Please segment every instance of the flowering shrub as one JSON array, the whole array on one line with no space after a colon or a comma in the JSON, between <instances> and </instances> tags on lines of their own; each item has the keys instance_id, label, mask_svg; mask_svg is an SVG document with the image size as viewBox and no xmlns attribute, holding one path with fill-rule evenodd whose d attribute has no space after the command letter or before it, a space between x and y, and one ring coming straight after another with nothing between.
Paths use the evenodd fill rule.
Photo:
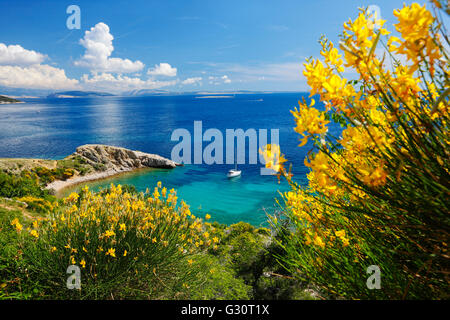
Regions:
<instances>
[{"instance_id":1,"label":"flowering shrub","mask_svg":"<svg viewBox=\"0 0 450 320\"><path fill-rule=\"evenodd\" d=\"M48 217L40 221L35 221L28 232L33 240L24 249L24 259L29 262L29 271L31 279L36 279L43 288L44 293L59 298L109 298L138 297L157 298L163 296L167 298L194 282L199 269L191 266L196 259L194 255L199 254L213 242L204 228L203 221L190 213L189 208L184 202L177 206L177 196L174 190L168 191L159 184L151 195L145 194L131 194L123 191L120 185L116 186L112 185L107 194L94 194L86 187L79 193L71 193L59 207L53 210ZM81 271L81 290L67 290L66 285L67 276L66 271L69 265L78 265ZM22 229L16 222L16 230Z\"/></svg>"},{"instance_id":2,"label":"flowering shrub","mask_svg":"<svg viewBox=\"0 0 450 320\"><path fill-rule=\"evenodd\" d=\"M38 198L33 196L26 196L19 198L16 200L23 202L25 202L28 206L27 208L34 211L44 213L53 210L53 205L55 204L48 200L42 198Z\"/></svg>"},{"instance_id":3,"label":"flowering shrub","mask_svg":"<svg viewBox=\"0 0 450 320\"><path fill-rule=\"evenodd\" d=\"M280 237L280 243L285 253L278 258L296 277L313 282L330 295L352 298L448 298L450 208L449 197L449 90L448 37L439 19L423 6L413 4L394 11L398 36L392 36L384 26L384 21L361 10L356 20L346 22L339 46L340 50L324 37L320 41L322 59L308 59L303 72L311 89L311 96L318 95L325 106L321 109L314 107L315 100L299 102L299 108L292 111L296 122L295 131L301 135L301 146L312 140L314 149L305 160L305 165L310 168L307 187L298 186L284 166L285 159L271 149L263 152L268 166L285 176L293 189L284 194L283 215L271 217L271 223ZM371 289L365 284L368 278L367 267L377 264L381 271L381 290ZM334 137L327 131L331 121L341 124L343 128L340 137ZM356 72L360 77L352 81L344 78L343 71Z\"/></svg>"}]
</instances>

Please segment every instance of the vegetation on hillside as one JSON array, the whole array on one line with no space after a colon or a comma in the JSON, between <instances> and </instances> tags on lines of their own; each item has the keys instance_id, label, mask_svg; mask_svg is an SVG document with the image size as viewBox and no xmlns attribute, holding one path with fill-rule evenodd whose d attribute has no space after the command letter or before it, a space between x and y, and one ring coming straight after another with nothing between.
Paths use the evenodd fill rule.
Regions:
<instances>
[{"instance_id":1,"label":"vegetation on hillside","mask_svg":"<svg viewBox=\"0 0 450 320\"><path fill-rule=\"evenodd\" d=\"M20 102L19 100L12 98L6 96L0 95L0 103L15 103Z\"/></svg>"},{"instance_id":2,"label":"vegetation on hillside","mask_svg":"<svg viewBox=\"0 0 450 320\"><path fill-rule=\"evenodd\" d=\"M9 195L20 194L13 200L8 200L8 205L0 205L0 243L6 244L0 251L0 298L7 299L220 299L250 299L313 298L305 289L304 284L290 278L273 258L270 252L274 250L269 230L244 223L229 226L208 222L210 216L200 219L190 212L188 205L178 201L175 190L168 190L160 185L156 186L152 193L138 193L133 186L112 186L94 194L86 187L78 193L72 193L66 198L51 202L39 197L39 186L35 180L22 177L19 184L9 185L6 189L15 190ZM77 265L81 271L81 290L69 290L66 285L68 277L67 268L71 265ZM23 188L22 184L34 186L33 195L22 195L29 189ZM23 201L33 199L36 204L23 208ZM36 207L40 200L42 207Z\"/></svg>"}]
</instances>

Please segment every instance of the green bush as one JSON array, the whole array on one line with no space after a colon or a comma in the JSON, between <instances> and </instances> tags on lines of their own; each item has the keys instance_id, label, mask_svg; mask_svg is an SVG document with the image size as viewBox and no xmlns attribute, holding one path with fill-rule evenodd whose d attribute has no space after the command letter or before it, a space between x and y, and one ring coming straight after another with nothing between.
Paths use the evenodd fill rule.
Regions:
<instances>
[{"instance_id":1,"label":"green bush","mask_svg":"<svg viewBox=\"0 0 450 320\"><path fill-rule=\"evenodd\" d=\"M37 180L30 174L24 174L20 176L0 172L0 196L9 198L20 197L31 195L37 197L45 197L49 195L48 191L41 188Z\"/></svg>"},{"instance_id":2,"label":"green bush","mask_svg":"<svg viewBox=\"0 0 450 320\"><path fill-rule=\"evenodd\" d=\"M30 235L24 248L23 259L29 271L29 279L39 284L41 294L46 298L59 299L107 299L111 298L156 299L185 299L206 297L229 299L246 297L246 286L239 280L233 278L233 272L227 272L221 264L216 264L217 274L211 268L212 264L205 253L206 248L212 244L202 220L193 216L186 204L182 203L177 207L175 191L168 193L165 188L156 188L150 197L143 194L131 194L123 191L121 186L111 186L107 193L92 194L86 187L81 194L73 193L45 219L25 233ZM80 266L82 279L81 290L67 290L66 285L67 276L66 271L69 265Z\"/></svg>"}]
</instances>

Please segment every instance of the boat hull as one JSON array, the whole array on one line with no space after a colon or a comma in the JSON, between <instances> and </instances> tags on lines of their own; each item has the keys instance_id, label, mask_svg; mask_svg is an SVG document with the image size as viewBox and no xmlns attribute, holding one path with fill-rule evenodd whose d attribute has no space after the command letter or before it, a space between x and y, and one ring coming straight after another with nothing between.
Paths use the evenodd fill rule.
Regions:
<instances>
[{"instance_id":1,"label":"boat hull","mask_svg":"<svg viewBox=\"0 0 450 320\"><path fill-rule=\"evenodd\" d=\"M241 171L237 170L231 170L227 173L227 177L230 178L236 177L241 175Z\"/></svg>"}]
</instances>

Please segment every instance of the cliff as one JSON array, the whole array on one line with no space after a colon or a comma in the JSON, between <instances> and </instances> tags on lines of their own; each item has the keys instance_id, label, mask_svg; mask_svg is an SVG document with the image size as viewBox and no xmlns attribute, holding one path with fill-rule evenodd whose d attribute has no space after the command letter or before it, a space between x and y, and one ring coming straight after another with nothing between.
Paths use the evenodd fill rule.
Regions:
<instances>
[{"instance_id":1,"label":"cliff","mask_svg":"<svg viewBox=\"0 0 450 320\"><path fill-rule=\"evenodd\" d=\"M133 169L149 167L158 168L175 168L178 164L171 160L155 154L151 154L119 147L95 144L91 144L87 145L83 145L77 148L75 153L68 157L67 159L78 156L86 160L91 165L97 168L99 164L103 169L102 171L111 169L117 171L131 170Z\"/></svg>"},{"instance_id":2,"label":"cliff","mask_svg":"<svg viewBox=\"0 0 450 320\"><path fill-rule=\"evenodd\" d=\"M76 175L69 179L65 180L57 180L50 183L45 188L57 193L64 188L72 185L79 184L89 181L106 178L115 175L119 173L126 172L141 168L162 168L171 169L181 165L171 160L155 154L151 154L119 147L104 145L91 144L78 147L75 153L58 162L82 163L83 168L87 169L86 175Z\"/></svg>"}]
</instances>

